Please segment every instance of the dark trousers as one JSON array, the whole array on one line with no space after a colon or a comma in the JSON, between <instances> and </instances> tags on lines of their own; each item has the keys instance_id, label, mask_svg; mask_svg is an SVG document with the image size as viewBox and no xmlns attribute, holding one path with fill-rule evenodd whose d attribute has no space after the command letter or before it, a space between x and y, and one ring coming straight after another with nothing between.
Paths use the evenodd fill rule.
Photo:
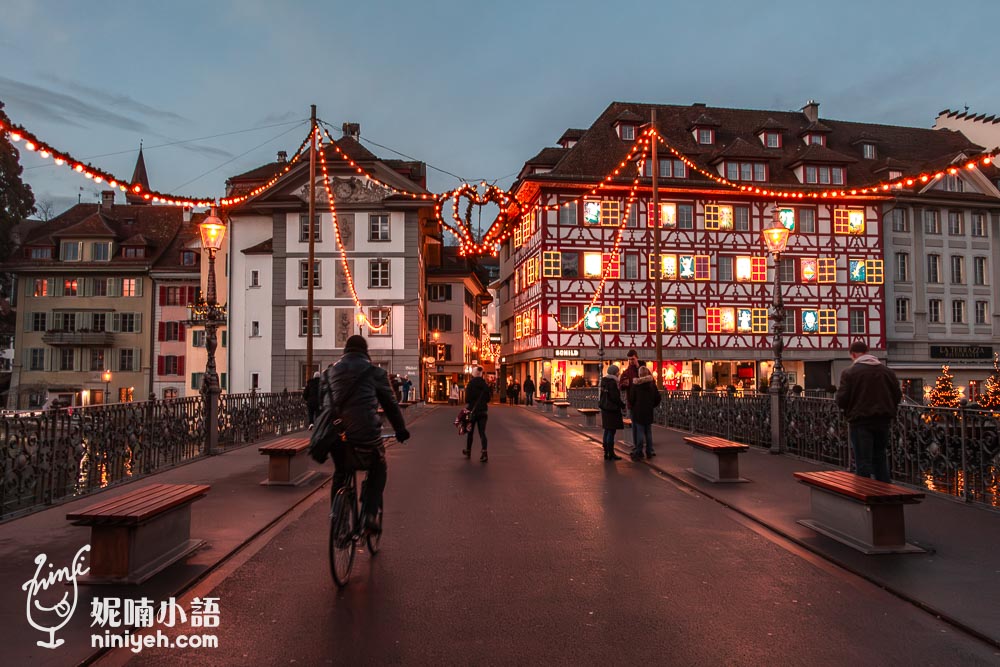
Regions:
<instances>
[{"instance_id":1,"label":"dark trousers","mask_svg":"<svg viewBox=\"0 0 1000 667\"><path fill-rule=\"evenodd\" d=\"M534 392L530 392L525 392L526 394L526 405L533 405Z\"/></svg>"},{"instance_id":2,"label":"dark trousers","mask_svg":"<svg viewBox=\"0 0 1000 667\"><path fill-rule=\"evenodd\" d=\"M472 425L467 435L467 442L466 449L471 450L473 442L474 430L478 429L482 450L487 450L487 443L486 428L488 417L487 415L482 415L471 422Z\"/></svg>"},{"instance_id":3,"label":"dark trousers","mask_svg":"<svg viewBox=\"0 0 1000 667\"><path fill-rule=\"evenodd\" d=\"M874 475L875 479L887 483L891 481L888 460L888 451L890 440L891 428L889 423L879 424L849 424L850 441L854 455L857 475L870 478Z\"/></svg>"},{"instance_id":4,"label":"dark trousers","mask_svg":"<svg viewBox=\"0 0 1000 667\"><path fill-rule=\"evenodd\" d=\"M362 502L368 510L373 512L382 507L382 499L387 480L387 465L383 451L375 459L367 474L363 487ZM356 470L348 447L342 446L335 446L332 453L335 469L331 491L331 502L337 490L345 485L349 475L354 474Z\"/></svg>"},{"instance_id":5,"label":"dark trousers","mask_svg":"<svg viewBox=\"0 0 1000 667\"><path fill-rule=\"evenodd\" d=\"M313 405L307 404L308 424L311 425L315 422L315 420L318 415L318 407Z\"/></svg>"},{"instance_id":6,"label":"dark trousers","mask_svg":"<svg viewBox=\"0 0 1000 667\"><path fill-rule=\"evenodd\" d=\"M605 454L612 454L614 453L616 429L611 429L605 428L604 430L602 442Z\"/></svg>"}]
</instances>

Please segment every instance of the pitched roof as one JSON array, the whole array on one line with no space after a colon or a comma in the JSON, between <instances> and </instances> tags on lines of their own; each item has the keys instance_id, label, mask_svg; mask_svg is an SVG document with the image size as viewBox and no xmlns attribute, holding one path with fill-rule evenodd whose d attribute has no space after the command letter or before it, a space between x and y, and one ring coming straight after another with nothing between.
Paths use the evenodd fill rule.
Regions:
<instances>
[{"instance_id":1,"label":"pitched roof","mask_svg":"<svg viewBox=\"0 0 1000 667\"><path fill-rule=\"evenodd\" d=\"M780 148L765 151L770 158L780 160L769 171L769 184L805 187L789 165L802 158L808 148L798 137L807 128L827 128L825 151L813 150L804 155L807 159L847 165L846 186L872 184L884 178L884 173L876 173L889 158L912 165L911 169L920 169L942 159L950 160L961 151L973 154L983 150L959 132L823 119L812 124L801 111L756 110L698 106L660 105L620 102L612 102L573 147L565 150L559 162L547 173L523 176L523 180L555 180L592 182L602 179L616 169L629 151L631 144L620 139L613 126L616 120L626 109L641 117L649 117L651 109L656 109L657 128L671 146L709 171L706 160L724 151L739 139L752 146L761 144L756 130L772 121L782 126L785 139ZM698 145L688 128L704 114L717 121L714 146ZM879 143L879 160L864 159L861 149L851 142L865 132ZM715 187L713 182L691 170L688 182L698 182L701 187ZM622 171L621 179L634 179L634 169Z\"/></svg>"},{"instance_id":2,"label":"pitched roof","mask_svg":"<svg viewBox=\"0 0 1000 667\"><path fill-rule=\"evenodd\" d=\"M147 192L151 190L148 177L141 145L140 143L140 148L132 178L130 183L138 183L142 186L143 192ZM140 195L135 195L130 192L126 193L126 201L132 205L146 205L149 203Z\"/></svg>"},{"instance_id":3,"label":"pitched roof","mask_svg":"<svg viewBox=\"0 0 1000 667\"><path fill-rule=\"evenodd\" d=\"M787 163L788 166L793 168L804 163L847 164L858 162L858 159L831 149L825 146L818 144L811 144L806 146L797 146L797 153Z\"/></svg>"},{"instance_id":4,"label":"pitched roof","mask_svg":"<svg viewBox=\"0 0 1000 667\"><path fill-rule=\"evenodd\" d=\"M560 147L546 147L532 158L527 160L525 164L532 165L542 165L555 166L562 157L567 149Z\"/></svg>"},{"instance_id":5,"label":"pitched roof","mask_svg":"<svg viewBox=\"0 0 1000 667\"><path fill-rule=\"evenodd\" d=\"M780 123L769 115L766 120L758 125L754 130L754 134L758 134L762 131L769 130L784 130L788 128L784 124Z\"/></svg>"},{"instance_id":6,"label":"pitched roof","mask_svg":"<svg viewBox=\"0 0 1000 667\"><path fill-rule=\"evenodd\" d=\"M562 135L557 142L558 144L562 144L568 141L577 141L585 134L586 130L584 129L580 129L568 128Z\"/></svg>"},{"instance_id":7,"label":"pitched roof","mask_svg":"<svg viewBox=\"0 0 1000 667\"><path fill-rule=\"evenodd\" d=\"M65 228L52 235L56 238L72 237L115 238L116 234L109 225L107 219L99 212L95 215L91 216L75 224Z\"/></svg>"},{"instance_id":8,"label":"pitched roof","mask_svg":"<svg viewBox=\"0 0 1000 667\"><path fill-rule=\"evenodd\" d=\"M245 254L273 254L273 238L268 239L248 248L241 250Z\"/></svg>"}]
</instances>

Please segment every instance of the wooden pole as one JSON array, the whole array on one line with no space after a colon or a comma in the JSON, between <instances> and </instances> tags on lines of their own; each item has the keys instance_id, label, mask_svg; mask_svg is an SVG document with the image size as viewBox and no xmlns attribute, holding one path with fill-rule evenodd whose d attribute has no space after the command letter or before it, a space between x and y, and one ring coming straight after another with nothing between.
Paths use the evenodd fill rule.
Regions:
<instances>
[{"instance_id":1,"label":"wooden pole","mask_svg":"<svg viewBox=\"0 0 1000 667\"><path fill-rule=\"evenodd\" d=\"M317 137L316 126L316 105L311 105L311 117L309 184L308 228L307 301L306 382L312 376L313 358L313 322L314 300L315 227L316 189L316 141Z\"/></svg>"},{"instance_id":2,"label":"wooden pole","mask_svg":"<svg viewBox=\"0 0 1000 667\"><path fill-rule=\"evenodd\" d=\"M662 341L663 333L662 296L662 264L660 232L661 228L658 191L658 183L659 171L656 128L656 111L654 107L651 111L651 127L653 131L651 155L652 161L652 210L648 216L652 229L654 249L652 255L655 268L655 302L657 385L660 390L663 386L663 348Z\"/></svg>"}]
</instances>

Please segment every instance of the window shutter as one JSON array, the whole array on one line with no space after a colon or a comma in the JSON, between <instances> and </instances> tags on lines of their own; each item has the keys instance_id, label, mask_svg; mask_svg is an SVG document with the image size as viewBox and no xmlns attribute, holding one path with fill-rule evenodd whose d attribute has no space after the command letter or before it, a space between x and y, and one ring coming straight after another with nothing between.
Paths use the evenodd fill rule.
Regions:
<instances>
[{"instance_id":1,"label":"window shutter","mask_svg":"<svg viewBox=\"0 0 1000 667\"><path fill-rule=\"evenodd\" d=\"M444 331L452 331L452 315L445 315L445 322ZM450 298L450 290L451 286L449 284L448 288L449 294L449 300Z\"/></svg>"},{"instance_id":2,"label":"window shutter","mask_svg":"<svg viewBox=\"0 0 1000 667\"><path fill-rule=\"evenodd\" d=\"M452 298L452 285L450 284L446 284L445 286L446 300L451 300Z\"/></svg>"},{"instance_id":3,"label":"window shutter","mask_svg":"<svg viewBox=\"0 0 1000 667\"><path fill-rule=\"evenodd\" d=\"M32 328L33 320L33 313L25 311L23 317L23 327L24 332L30 332Z\"/></svg>"},{"instance_id":4,"label":"window shutter","mask_svg":"<svg viewBox=\"0 0 1000 667\"><path fill-rule=\"evenodd\" d=\"M158 334L157 341L166 341L166 323L161 321L158 325Z\"/></svg>"},{"instance_id":5,"label":"window shutter","mask_svg":"<svg viewBox=\"0 0 1000 667\"><path fill-rule=\"evenodd\" d=\"M222 388L228 390L227 383L227 373L222 373L221 376L221 381L220 383Z\"/></svg>"},{"instance_id":6,"label":"window shutter","mask_svg":"<svg viewBox=\"0 0 1000 667\"><path fill-rule=\"evenodd\" d=\"M185 356L177 356L177 370L176 374L180 376L185 376Z\"/></svg>"},{"instance_id":7,"label":"window shutter","mask_svg":"<svg viewBox=\"0 0 1000 667\"><path fill-rule=\"evenodd\" d=\"M185 326L183 322L178 322L178 340L182 342L186 341L186 335Z\"/></svg>"},{"instance_id":8,"label":"window shutter","mask_svg":"<svg viewBox=\"0 0 1000 667\"><path fill-rule=\"evenodd\" d=\"M185 289L185 305L191 305L194 303L196 296L196 287L190 286Z\"/></svg>"},{"instance_id":9,"label":"window shutter","mask_svg":"<svg viewBox=\"0 0 1000 667\"><path fill-rule=\"evenodd\" d=\"M221 347L225 348L226 346L227 348L227 330L222 330L221 333Z\"/></svg>"},{"instance_id":10,"label":"window shutter","mask_svg":"<svg viewBox=\"0 0 1000 667\"><path fill-rule=\"evenodd\" d=\"M158 293L159 291L159 306L166 306L166 294L167 288L164 286L159 286Z\"/></svg>"},{"instance_id":11,"label":"window shutter","mask_svg":"<svg viewBox=\"0 0 1000 667\"><path fill-rule=\"evenodd\" d=\"M136 285L135 296L140 297L143 295L143 288L144 280L140 277L136 277Z\"/></svg>"},{"instance_id":12,"label":"window shutter","mask_svg":"<svg viewBox=\"0 0 1000 667\"><path fill-rule=\"evenodd\" d=\"M133 348L133 353L132 360L133 358L132 367L132 371L137 371L141 370L141 348Z\"/></svg>"},{"instance_id":13,"label":"window shutter","mask_svg":"<svg viewBox=\"0 0 1000 667\"><path fill-rule=\"evenodd\" d=\"M452 345L450 344L446 344L445 347L445 361L451 361L452 357L451 355L452 349Z\"/></svg>"},{"instance_id":14,"label":"window shutter","mask_svg":"<svg viewBox=\"0 0 1000 667\"><path fill-rule=\"evenodd\" d=\"M142 313L135 313L135 333L140 333L142 330Z\"/></svg>"},{"instance_id":15,"label":"window shutter","mask_svg":"<svg viewBox=\"0 0 1000 667\"><path fill-rule=\"evenodd\" d=\"M158 355L157 360L157 375L161 376L164 375L165 367L165 357L162 355Z\"/></svg>"},{"instance_id":16,"label":"window shutter","mask_svg":"<svg viewBox=\"0 0 1000 667\"><path fill-rule=\"evenodd\" d=\"M53 280L53 289L48 293L54 296L63 296L64 292L64 282L57 280Z\"/></svg>"}]
</instances>

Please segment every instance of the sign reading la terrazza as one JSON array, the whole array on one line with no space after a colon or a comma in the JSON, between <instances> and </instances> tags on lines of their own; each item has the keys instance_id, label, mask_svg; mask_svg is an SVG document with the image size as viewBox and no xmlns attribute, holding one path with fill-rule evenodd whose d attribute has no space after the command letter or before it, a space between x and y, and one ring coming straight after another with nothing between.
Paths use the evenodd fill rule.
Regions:
<instances>
[{"instance_id":1,"label":"sign reading la terrazza","mask_svg":"<svg viewBox=\"0 0 1000 667\"><path fill-rule=\"evenodd\" d=\"M930 357L936 359L993 359L993 350L992 346L985 346L973 345L965 346L961 345L939 346L932 345L930 348Z\"/></svg>"}]
</instances>

